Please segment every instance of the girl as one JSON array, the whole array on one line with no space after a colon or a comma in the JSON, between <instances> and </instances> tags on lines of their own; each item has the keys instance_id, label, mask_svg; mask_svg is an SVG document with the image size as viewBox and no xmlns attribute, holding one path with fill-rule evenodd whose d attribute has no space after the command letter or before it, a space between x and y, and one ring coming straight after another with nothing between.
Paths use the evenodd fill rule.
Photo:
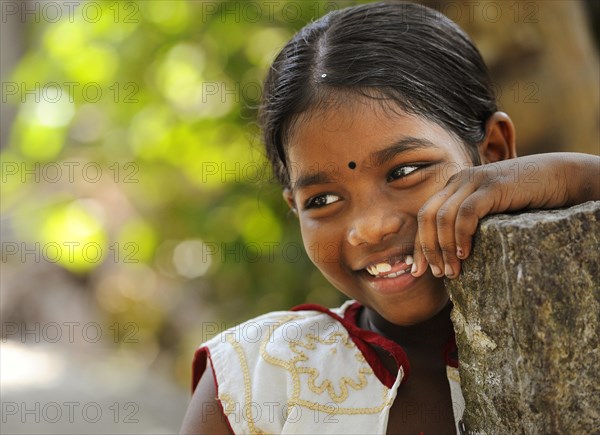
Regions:
<instances>
[{"instance_id":1,"label":"girl","mask_svg":"<svg viewBox=\"0 0 600 435\"><path fill-rule=\"evenodd\" d=\"M557 208L600 198L598 157L571 153L558 153L516 158L514 126L507 114L498 111L489 76L479 53L462 29L435 11L419 5L399 3L374 3L335 11L303 28L279 53L267 75L260 118L268 157L284 190L284 198L298 218L308 256L331 283L352 300L332 311L316 305L297 307L294 311L269 313L216 336L197 351L194 363L193 397L181 433L456 433L464 405L457 380L455 345L449 315L451 308L442 277L456 278L471 249L471 239L480 218L488 214L532 208Z\"/></svg>"}]
</instances>

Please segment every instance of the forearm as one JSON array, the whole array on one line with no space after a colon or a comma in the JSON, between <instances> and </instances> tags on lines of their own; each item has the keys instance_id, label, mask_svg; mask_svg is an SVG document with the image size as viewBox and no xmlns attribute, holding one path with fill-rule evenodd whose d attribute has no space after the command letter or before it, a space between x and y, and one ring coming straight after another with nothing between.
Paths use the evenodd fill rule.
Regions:
<instances>
[{"instance_id":1,"label":"forearm","mask_svg":"<svg viewBox=\"0 0 600 435\"><path fill-rule=\"evenodd\" d=\"M571 206L594 200L600 200L600 157L598 156L580 153L560 153L566 164L567 186L567 201L566 206Z\"/></svg>"}]
</instances>

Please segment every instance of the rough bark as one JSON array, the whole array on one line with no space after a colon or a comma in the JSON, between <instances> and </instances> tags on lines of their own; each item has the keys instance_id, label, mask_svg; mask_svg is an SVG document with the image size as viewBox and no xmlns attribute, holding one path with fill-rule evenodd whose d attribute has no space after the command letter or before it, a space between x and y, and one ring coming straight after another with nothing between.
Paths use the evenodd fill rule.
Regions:
<instances>
[{"instance_id":1,"label":"rough bark","mask_svg":"<svg viewBox=\"0 0 600 435\"><path fill-rule=\"evenodd\" d=\"M454 307L452 315L459 351L461 383L466 405L463 421L469 433L508 434L599 433L600 426L600 200L561 210L528 212L516 215L497 215L483 219L476 234L472 255L464 264L461 278L447 282Z\"/></svg>"}]
</instances>

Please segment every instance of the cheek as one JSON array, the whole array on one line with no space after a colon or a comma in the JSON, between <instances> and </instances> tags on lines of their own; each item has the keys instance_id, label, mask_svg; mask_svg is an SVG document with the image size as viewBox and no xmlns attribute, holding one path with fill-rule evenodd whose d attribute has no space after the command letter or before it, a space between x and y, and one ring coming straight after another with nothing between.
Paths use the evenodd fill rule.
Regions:
<instances>
[{"instance_id":1,"label":"cheek","mask_svg":"<svg viewBox=\"0 0 600 435\"><path fill-rule=\"evenodd\" d=\"M307 254L313 263L325 274L329 274L339 269L340 259L340 251L343 240L343 235L335 232L330 226L310 224L301 221L301 232L304 245Z\"/></svg>"},{"instance_id":2,"label":"cheek","mask_svg":"<svg viewBox=\"0 0 600 435\"><path fill-rule=\"evenodd\" d=\"M459 164L450 163L441 165L434 170L426 181L419 187L411 201L407 202L407 206L411 211L415 218L419 211L431 197L442 191L445 187L450 177L462 170Z\"/></svg>"},{"instance_id":3,"label":"cheek","mask_svg":"<svg viewBox=\"0 0 600 435\"><path fill-rule=\"evenodd\" d=\"M417 216L420 210L431 197L442 190L446 183L440 178L432 178L413 189L408 193L402 192L395 192L387 203L387 206L391 209L397 211L398 214L404 217L404 224L401 232L413 232L416 236ZM402 235L407 236L406 233Z\"/></svg>"}]
</instances>

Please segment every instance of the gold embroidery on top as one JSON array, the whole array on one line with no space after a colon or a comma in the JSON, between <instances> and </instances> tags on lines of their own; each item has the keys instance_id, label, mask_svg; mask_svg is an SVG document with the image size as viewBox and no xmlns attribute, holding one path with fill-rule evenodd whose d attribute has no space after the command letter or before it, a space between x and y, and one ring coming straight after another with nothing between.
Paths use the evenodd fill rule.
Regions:
<instances>
[{"instance_id":1,"label":"gold embroidery on top","mask_svg":"<svg viewBox=\"0 0 600 435\"><path fill-rule=\"evenodd\" d=\"M382 390L381 404L377 407L368 408L362 407L353 408L343 407L338 407L337 405L323 404L305 400L298 398L292 398L288 403L288 407L294 406L296 405L305 407L314 411L326 413L330 415L351 415L374 414L380 413L384 408L392 405L393 399L389 398L388 395L389 390L384 386Z\"/></svg>"},{"instance_id":2,"label":"gold embroidery on top","mask_svg":"<svg viewBox=\"0 0 600 435\"><path fill-rule=\"evenodd\" d=\"M298 373L309 375L308 386L310 390L319 395L326 391L331 399L336 403L340 403L346 400L349 394L348 387L349 386L356 390L364 389L368 383L365 374L371 374L372 370L368 367L360 367L358 375L358 382L346 376L340 378L340 394L336 393L334 383L327 379L318 386L316 382L319 376L319 371L315 368L299 366L295 365ZM307 361L309 357L299 348L304 348L307 350L314 350L316 347L316 343L328 345L333 344L340 340L347 349L353 347L347 335L345 336L340 332L330 334L326 339L310 334L306 334L307 342L298 341L294 341L289 344L291 350L299 356L295 362Z\"/></svg>"},{"instance_id":3,"label":"gold embroidery on top","mask_svg":"<svg viewBox=\"0 0 600 435\"><path fill-rule=\"evenodd\" d=\"M245 416L251 434L257 434L259 435L267 433L256 427L252 414L252 395L250 377L250 372L244 352L241 346L231 335L226 335L227 342L233 347L237 354L242 370L243 380L244 384ZM233 408L235 408L235 402L231 401L233 404Z\"/></svg>"},{"instance_id":4,"label":"gold embroidery on top","mask_svg":"<svg viewBox=\"0 0 600 435\"><path fill-rule=\"evenodd\" d=\"M297 340L289 342L289 347L296 356L289 360L280 359L268 353L266 347L275 331L290 319L281 319L263 338L260 348L261 355L267 362L281 367L289 371L292 376L292 395L288 403L288 408L293 406L298 405L317 411L333 414L368 414L379 413L387 406L391 406L393 400L388 397L389 389L382 385L382 401L379 406L368 408L355 408L339 407L335 404L344 402L349 396L349 386L355 390L365 389L368 382L366 376L374 373L347 334L339 331L330 334L326 339L312 334L307 334L304 342ZM355 358L365 365L359 369L358 380L343 376L339 381L339 394L335 392L334 382L326 378L319 386L316 381L320 374L319 370L313 367L305 367L297 364L310 360L303 350L314 350L317 343L328 345L337 343L339 339L346 348L356 349ZM308 374L308 387L313 393L320 394L327 391L334 404L323 404L305 400L300 398L300 374Z\"/></svg>"},{"instance_id":5,"label":"gold embroidery on top","mask_svg":"<svg viewBox=\"0 0 600 435\"><path fill-rule=\"evenodd\" d=\"M226 415L229 415L235 412L235 402L230 394L229 394L223 393L225 394L221 394L218 398L221 402L223 406L223 410Z\"/></svg>"}]
</instances>

